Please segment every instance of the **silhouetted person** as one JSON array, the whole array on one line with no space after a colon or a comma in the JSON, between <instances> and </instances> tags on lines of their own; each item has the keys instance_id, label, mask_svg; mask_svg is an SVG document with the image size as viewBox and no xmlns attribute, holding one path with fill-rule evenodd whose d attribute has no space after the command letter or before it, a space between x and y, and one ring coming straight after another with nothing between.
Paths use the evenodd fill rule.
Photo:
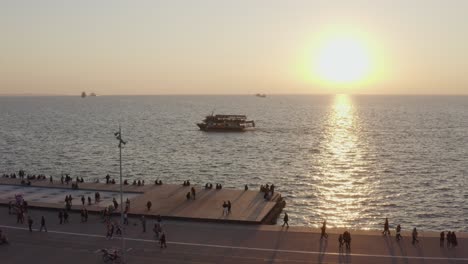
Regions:
<instances>
[{"instance_id":1,"label":"silhouetted person","mask_svg":"<svg viewBox=\"0 0 468 264\"><path fill-rule=\"evenodd\" d=\"M194 200L195 200L196 194L195 188L193 186L191 189L191 194Z\"/></svg>"},{"instance_id":2,"label":"silhouetted person","mask_svg":"<svg viewBox=\"0 0 468 264\"><path fill-rule=\"evenodd\" d=\"M384 228L383 235L390 235L389 225L388 220L388 218L385 219Z\"/></svg>"},{"instance_id":3,"label":"silhouetted person","mask_svg":"<svg viewBox=\"0 0 468 264\"><path fill-rule=\"evenodd\" d=\"M47 229L45 219L43 215L41 218L41 223L40 230L38 231L42 232L42 229L45 229L45 232L47 232Z\"/></svg>"},{"instance_id":4,"label":"silhouetted person","mask_svg":"<svg viewBox=\"0 0 468 264\"><path fill-rule=\"evenodd\" d=\"M232 207L230 200L228 200L227 205L227 213L230 214L231 212L231 205Z\"/></svg>"},{"instance_id":5,"label":"silhouetted person","mask_svg":"<svg viewBox=\"0 0 468 264\"><path fill-rule=\"evenodd\" d=\"M32 216L28 216L28 223L29 231L32 232L32 229L33 221L31 217Z\"/></svg>"},{"instance_id":6,"label":"silhouetted person","mask_svg":"<svg viewBox=\"0 0 468 264\"><path fill-rule=\"evenodd\" d=\"M166 236L165 233L162 233L161 237L160 238L160 247L163 248L167 248L166 240Z\"/></svg>"},{"instance_id":7,"label":"silhouetted person","mask_svg":"<svg viewBox=\"0 0 468 264\"><path fill-rule=\"evenodd\" d=\"M458 243L456 235L454 231L452 231L452 245L453 247L457 247L458 245Z\"/></svg>"},{"instance_id":8,"label":"silhouetted person","mask_svg":"<svg viewBox=\"0 0 468 264\"><path fill-rule=\"evenodd\" d=\"M445 238L445 234L443 230L440 234L440 247L444 247L445 241L444 243Z\"/></svg>"},{"instance_id":9,"label":"silhouetted person","mask_svg":"<svg viewBox=\"0 0 468 264\"><path fill-rule=\"evenodd\" d=\"M325 239L329 238L328 237L328 234L326 232L326 220L325 220L322 225L321 230L321 235L320 239L326 238ZM272 187L274 186L273 184Z\"/></svg>"},{"instance_id":10,"label":"silhouetted person","mask_svg":"<svg viewBox=\"0 0 468 264\"><path fill-rule=\"evenodd\" d=\"M412 232L412 244L415 245L417 243L419 243L418 237L418 233L416 228L414 228Z\"/></svg>"},{"instance_id":11,"label":"silhouetted person","mask_svg":"<svg viewBox=\"0 0 468 264\"><path fill-rule=\"evenodd\" d=\"M244 190L247 191L248 190L248 186L247 183L244 187Z\"/></svg>"},{"instance_id":12,"label":"silhouetted person","mask_svg":"<svg viewBox=\"0 0 468 264\"><path fill-rule=\"evenodd\" d=\"M151 201L148 201L146 207L147 205L147 210L150 211L152 205Z\"/></svg>"},{"instance_id":13,"label":"silhouetted person","mask_svg":"<svg viewBox=\"0 0 468 264\"><path fill-rule=\"evenodd\" d=\"M401 236L401 227L399 223L396 228L396 240L399 241L400 241L402 237Z\"/></svg>"},{"instance_id":14,"label":"silhouetted person","mask_svg":"<svg viewBox=\"0 0 468 264\"><path fill-rule=\"evenodd\" d=\"M64 217L63 212L61 209L58 214L59 220L59 224L63 224Z\"/></svg>"},{"instance_id":15,"label":"silhouetted person","mask_svg":"<svg viewBox=\"0 0 468 264\"><path fill-rule=\"evenodd\" d=\"M84 196L81 197L82 204L84 207L85 203L85 199Z\"/></svg>"},{"instance_id":16,"label":"silhouetted person","mask_svg":"<svg viewBox=\"0 0 468 264\"><path fill-rule=\"evenodd\" d=\"M289 218L287 213L286 212L283 218L283 223L282 227L284 227L286 224L288 228L289 227L288 220L289 222Z\"/></svg>"},{"instance_id":17,"label":"silhouetted person","mask_svg":"<svg viewBox=\"0 0 468 264\"><path fill-rule=\"evenodd\" d=\"M69 215L67 211L65 211L63 215L64 217L64 223L69 223L68 218L69 220Z\"/></svg>"},{"instance_id":18,"label":"silhouetted person","mask_svg":"<svg viewBox=\"0 0 468 264\"><path fill-rule=\"evenodd\" d=\"M343 235L341 233L338 238L339 246L340 250L342 248L344 241L343 239Z\"/></svg>"}]
</instances>

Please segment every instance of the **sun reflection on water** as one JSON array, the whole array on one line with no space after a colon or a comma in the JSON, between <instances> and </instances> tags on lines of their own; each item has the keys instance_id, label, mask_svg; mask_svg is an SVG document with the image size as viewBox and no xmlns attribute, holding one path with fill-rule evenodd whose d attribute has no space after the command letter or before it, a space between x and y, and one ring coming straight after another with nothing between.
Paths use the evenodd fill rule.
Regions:
<instances>
[{"instance_id":1,"label":"sun reflection on water","mask_svg":"<svg viewBox=\"0 0 468 264\"><path fill-rule=\"evenodd\" d=\"M347 95L336 95L328 118L324 141L322 147L326 153L320 163L320 183L318 187L318 195L319 205L318 209L327 219L330 226L345 227L352 223L357 223L359 218L364 217L363 211L372 191L372 183L368 177L364 172L367 165L365 161L362 157L366 150L366 145L363 138L360 137L360 123L355 109L351 97Z\"/></svg>"}]
</instances>

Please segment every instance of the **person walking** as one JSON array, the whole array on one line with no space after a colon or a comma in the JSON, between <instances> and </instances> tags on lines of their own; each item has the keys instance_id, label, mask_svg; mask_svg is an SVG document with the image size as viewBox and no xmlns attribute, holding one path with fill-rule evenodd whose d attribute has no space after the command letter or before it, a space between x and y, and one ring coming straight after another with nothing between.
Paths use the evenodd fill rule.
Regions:
<instances>
[{"instance_id":1,"label":"person walking","mask_svg":"<svg viewBox=\"0 0 468 264\"><path fill-rule=\"evenodd\" d=\"M45 229L45 232L47 232L46 222L44 216L42 216L41 219L41 223L40 230L38 231L42 232L42 229Z\"/></svg>"},{"instance_id":2,"label":"person walking","mask_svg":"<svg viewBox=\"0 0 468 264\"><path fill-rule=\"evenodd\" d=\"M396 228L396 240L399 241L400 241L402 237L401 236L401 227L399 223Z\"/></svg>"},{"instance_id":3,"label":"person walking","mask_svg":"<svg viewBox=\"0 0 468 264\"><path fill-rule=\"evenodd\" d=\"M193 186L191 189L191 193L193 200L195 200L196 194L195 188Z\"/></svg>"},{"instance_id":4,"label":"person walking","mask_svg":"<svg viewBox=\"0 0 468 264\"><path fill-rule=\"evenodd\" d=\"M341 233L338 238L339 245L339 249L341 250L343 246L344 242L343 236Z\"/></svg>"},{"instance_id":5,"label":"person walking","mask_svg":"<svg viewBox=\"0 0 468 264\"><path fill-rule=\"evenodd\" d=\"M162 233L160 239L160 248L167 248L166 240L166 236L165 233Z\"/></svg>"},{"instance_id":6,"label":"person walking","mask_svg":"<svg viewBox=\"0 0 468 264\"><path fill-rule=\"evenodd\" d=\"M146 220L144 214L141 218L142 230L142 232L146 232Z\"/></svg>"},{"instance_id":7,"label":"person walking","mask_svg":"<svg viewBox=\"0 0 468 264\"><path fill-rule=\"evenodd\" d=\"M129 225L128 216L127 212L124 212L124 220L123 224L125 225Z\"/></svg>"},{"instance_id":8,"label":"person walking","mask_svg":"<svg viewBox=\"0 0 468 264\"><path fill-rule=\"evenodd\" d=\"M59 222L59 224L63 224L64 217L63 212L61 209L58 214Z\"/></svg>"},{"instance_id":9,"label":"person walking","mask_svg":"<svg viewBox=\"0 0 468 264\"><path fill-rule=\"evenodd\" d=\"M415 245L417 243L419 243L418 237L418 233L416 228L414 228L412 232L412 244Z\"/></svg>"},{"instance_id":10,"label":"person walking","mask_svg":"<svg viewBox=\"0 0 468 264\"><path fill-rule=\"evenodd\" d=\"M69 220L69 215L67 211L64 211L63 215L64 219L64 223L69 223L68 218Z\"/></svg>"},{"instance_id":11,"label":"person walking","mask_svg":"<svg viewBox=\"0 0 468 264\"><path fill-rule=\"evenodd\" d=\"M381 233L384 235L390 235L389 225L388 220L388 218L385 219L384 227L384 231Z\"/></svg>"},{"instance_id":12,"label":"person walking","mask_svg":"<svg viewBox=\"0 0 468 264\"><path fill-rule=\"evenodd\" d=\"M325 239L329 238L328 237L328 234L326 232L326 220L325 220L322 225L321 230L321 235L320 239L326 238Z\"/></svg>"},{"instance_id":13,"label":"person walking","mask_svg":"<svg viewBox=\"0 0 468 264\"><path fill-rule=\"evenodd\" d=\"M33 218L32 220L31 216L28 216L28 223L29 231L32 232Z\"/></svg>"},{"instance_id":14,"label":"person walking","mask_svg":"<svg viewBox=\"0 0 468 264\"><path fill-rule=\"evenodd\" d=\"M232 207L230 200L228 200L227 205L227 213L230 214L231 212L231 205Z\"/></svg>"},{"instance_id":15,"label":"person walking","mask_svg":"<svg viewBox=\"0 0 468 264\"><path fill-rule=\"evenodd\" d=\"M283 219L283 223L282 227L284 227L286 224L288 228L289 227L288 220L289 222L289 218L287 213L286 212Z\"/></svg>"}]
</instances>

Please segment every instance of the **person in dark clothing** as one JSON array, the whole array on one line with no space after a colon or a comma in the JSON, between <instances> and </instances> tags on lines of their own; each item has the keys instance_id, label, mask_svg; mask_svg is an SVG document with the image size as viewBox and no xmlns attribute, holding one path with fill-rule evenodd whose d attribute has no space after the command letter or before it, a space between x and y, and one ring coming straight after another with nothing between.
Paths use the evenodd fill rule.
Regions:
<instances>
[{"instance_id":1,"label":"person in dark clothing","mask_svg":"<svg viewBox=\"0 0 468 264\"><path fill-rule=\"evenodd\" d=\"M228 200L227 203L227 213L230 214L231 212L231 205L232 207L230 200Z\"/></svg>"},{"instance_id":2,"label":"person in dark clothing","mask_svg":"<svg viewBox=\"0 0 468 264\"><path fill-rule=\"evenodd\" d=\"M67 211L65 211L63 215L64 217L64 223L69 223L68 218L69 220L69 215Z\"/></svg>"},{"instance_id":3,"label":"person in dark clothing","mask_svg":"<svg viewBox=\"0 0 468 264\"><path fill-rule=\"evenodd\" d=\"M195 188L193 186L191 189L191 195L193 199L194 200L195 200L196 194Z\"/></svg>"},{"instance_id":4,"label":"person in dark clothing","mask_svg":"<svg viewBox=\"0 0 468 264\"><path fill-rule=\"evenodd\" d=\"M84 196L81 197L82 204L84 207L85 203L85 199Z\"/></svg>"},{"instance_id":5,"label":"person in dark clothing","mask_svg":"<svg viewBox=\"0 0 468 264\"><path fill-rule=\"evenodd\" d=\"M33 219L29 216L28 217L28 223L29 231L32 232Z\"/></svg>"},{"instance_id":6,"label":"person in dark clothing","mask_svg":"<svg viewBox=\"0 0 468 264\"><path fill-rule=\"evenodd\" d=\"M326 220L325 220L322 225L321 230L321 235L320 239L326 238L325 239L329 238L328 237L328 234L326 232ZM273 184L272 187L274 186Z\"/></svg>"},{"instance_id":7,"label":"person in dark clothing","mask_svg":"<svg viewBox=\"0 0 468 264\"><path fill-rule=\"evenodd\" d=\"M110 176L108 173L105 178L106 178L106 184L109 184Z\"/></svg>"},{"instance_id":8,"label":"person in dark clothing","mask_svg":"<svg viewBox=\"0 0 468 264\"><path fill-rule=\"evenodd\" d=\"M166 240L166 236L165 233L162 233L161 237L160 238L160 247L163 248L167 248Z\"/></svg>"},{"instance_id":9,"label":"person in dark clothing","mask_svg":"<svg viewBox=\"0 0 468 264\"><path fill-rule=\"evenodd\" d=\"M92 200L90 196L88 196L88 205L92 205Z\"/></svg>"},{"instance_id":10,"label":"person in dark clothing","mask_svg":"<svg viewBox=\"0 0 468 264\"><path fill-rule=\"evenodd\" d=\"M41 223L40 230L38 231L42 232L42 229L45 229L45 232L47 232L47 229L45 219L43 215L41 218Z\"/></svg>"},{"instance_id":11,"label":"person in dark clothing","mask_svg":"<svg viewBox=\"0 0 468 264\"><path fill-rule=\"evenodd\" d=\"M419 243L418 237L418 233L416 228L414 228L412 232L412 244L415 245L417 243Z\"/></svg>"},{"instance_id":12,"label":"person in dark clothing","mask_svg":"<svg viewBox=\"0 0 468 264\"><path fill-rule=\"evenodd\" d=\"M453 247L457 247L458 245L458 243L456 235L454 231L452 231L452 243Z\"/></svg>"},{"instance_id":13,"label":"person in dark clothing","mask_svg":"<svg viewBox=\"0 0 468 264\"><path fill-rule=\"evenodd\" d=\"M289 227L288 220L289 222L289 218L287 213L285 213L283 220L284 221L282 226L283 228L286 224L288 228Z\"/></svg>"},{"instance_id":14,"label":"person in dark clothing","mask_svg":"<svg viewBox=\"0 0 468 264\"><path fill-rule=\"evenodd\" d=\"M384 227L384 231L381 233L384 235L390 235L389 225L388 220L388 218L385 219Z\"/></svg>"},{"instance_id":15,"label":"person in dark clothing","mask_svg":"<svg viewBox=\"0 0 468 264\"><path fill-rule=\"evenodd\" d=\"M350 250L351 240L351 236L349 231L345 231L343 234L343 239L346 246L346 249Z\"/></svg>"},{"instance_id":16,"label":"person in dark clothing","mask_svg":"<svg viewBox=\"0 0 468 264\"><path fill-rule=\"evenodd\" d=\"M152 204L151 201L148 201L146 207L147 205L147 211L150 211L151 209Z\"/></svg>"},{"instance_id":17,"label":"person in dark clothing","mask_svg":"<svg viewBox=\"0 0 468 264\"><path fill-rule=\"evenodd\" d=\"M445 234L443 230L440 234L440 247L444 247L445 241L444 243L445 238Z\"/></svg>"},{"instance_id":18,"label":"person in dark clothing","mask_svg":"<svg viewBox=\"0 0 468 264\"><path fill-rule=\"evenodd\" d=\"M341 250L343 246L344 240L343 241L343 236L341 233L338 238L339 245L339 249Z\"/></svg>"},{"instance_id":19,"label":"person in dark clothing","mask_svg":"<svg viewBox=\"0 0 468 264\"><path fill-rule=\"evenodd\" d=\"M59 224L63 224L64 214L63 216L63 212L61 209L58 214L59 220Z\"/></svg>"},{"instance_id":20,"label":"person in dark clothing","mask_svg":"<svg viewBox=\"0 0 468 264\"><path fill-rule=\"evenodd\" d=\"M402 237L401 236L401 227L399 223L396 228L396 240L399 241L400 241Z\"/></svg>"}]
</instances>

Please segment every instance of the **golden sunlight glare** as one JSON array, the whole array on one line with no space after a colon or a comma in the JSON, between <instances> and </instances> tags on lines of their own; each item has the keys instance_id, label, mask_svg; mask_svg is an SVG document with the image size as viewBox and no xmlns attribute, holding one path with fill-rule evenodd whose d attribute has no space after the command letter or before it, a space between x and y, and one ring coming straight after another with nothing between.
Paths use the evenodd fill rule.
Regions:
<instances>
[{"instance_id":1,"label":"golden sunlight glare","mask_svg":"<svg viewBox=\"0 0 468 264\"><path fill-rule=\"evenodd\" d=\"M369 77L372 69L372 64L370 52L364 43L355 38L348 36L340 36L329 39L322 44L314 57L314 64L313 68L314 74L321 82L332 84L352 84L364 81Z\"/></svg>"}]
</instances>

